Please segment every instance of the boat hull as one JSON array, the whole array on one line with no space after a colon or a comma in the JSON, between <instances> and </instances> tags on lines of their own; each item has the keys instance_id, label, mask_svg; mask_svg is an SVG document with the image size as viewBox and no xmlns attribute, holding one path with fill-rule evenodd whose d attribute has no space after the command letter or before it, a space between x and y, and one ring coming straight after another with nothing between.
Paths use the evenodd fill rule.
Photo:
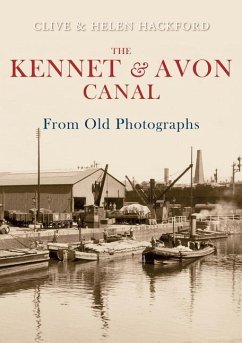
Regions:
<instances>
[{"instance_id":1,"label":"boat hull","mask_svg":"<svg viewBox=\"0 0 242 343\"><path fill-rule=\"evenodd\" d=\"M211 240L224 239L229 237L228 233L224 232L213 232L199 231L201 232L197 232L197 234L191 238L190 234L189 232L185 233L186 232L180 233L176 233L175 236L175 240L181 240L183 244L188 242L189 241L207 241ZM173 235L174 234L169 233L167 234L162 234L160 238L161 241L167 242L171 242L174 240Z\"/></svg>"},{"instance_id":2,"label":"boat hull","mask_svg":"<svg viewBox=\"0 0 242 343\"><path fill-rule=\"evenodd\" d=\"M39 251L40 250L24 249L18 249L14 250L0 250L0 275L4 275L23 271L25 269L30 269L38 264L42 267L47 267L49 259L49 253L47 250L43 250Z\"/></svg>"},{"instance_id":3,"label":"boat hull","mask_svg":"<svg viewBox=\"0 0 242 343\"><path fill-rule=\"evenodd\" d=\"M79 251L75 251L75 260L90 261L97 261L98 259L98 255L95 253L91 253Z\"/></svg>"},{"instance_id":4,"label":"boat hull","mask_svg":"<svg viewBox=\"0 0 242 343\"><path fill-rule=\"evenodd\" d=\"M146 263L150 263L153 264L157 262L162 263L165 265L181 263L183 261L192 261L211 254L215 252L215 247L213 246L208 246L202 249L188 251L182 250L180 250L176 248L157 247L150 249L146 249L143 253L143 259Z\"/></svg>"},{"instance_id":5,"label":"boat hull","mask_svg":"<svg viewBox=\"0 0 242 343\"><path fill-rule=\"evenodd\" d=\"M15 266L13 266L5 268L0 268L0 277L4 277L10 275L20 274L23 275L23 273L27 273L36 271L44 269L47 269L49 264L49 261L45 261L43 262L31 263L27 264L23 264Z\"/></svg>"},{"instance_id":6,"label":"boat hull","mask_svg":"<svg viewBox=\"0 0 242 343\"><path fill-rule=\"evenodd\" d=\"M66 260L70 260L70 261L75 259L75 249L76 249L80 246L80 242L75 242L75 243L68 244L70 243L48 243L48 245L47 247L49 251L50 258L56 259L61 261Z\"/></svg>"},{"instance_id":7,"label":"boat hull","mask_svg":"<svg viewBox=\"0 0 242 343\"><path fill-rule=\"evenodd\" d=\"M110 260L114 260L115 259L120 258L137 255L139 254L141 255L143 251L143 247L141 248L136 250L124 251L118 251L107 253L96 253L80 252L76 251L75 254L75 260L90 261Z\"/></svg>"},{"instance_id":8,"label":"boat hull","mask_svg":"<svg viewBox=\"0 0 242 343\"><path fill-rule=\"evenodd\" d=\"M80 249L80 243L78 249L65 243L59 244L52 243L47 246L50 251L50 257L56 256L59 260L78 261L88 261L111 260L128 256L132 256L137 254L141 255L145 247L146 247L150 244L147 242L138 242L134 240L123 240L110 243L105 243L97 244L93 243L87 244Z\"/></svg>"}]
</instances>

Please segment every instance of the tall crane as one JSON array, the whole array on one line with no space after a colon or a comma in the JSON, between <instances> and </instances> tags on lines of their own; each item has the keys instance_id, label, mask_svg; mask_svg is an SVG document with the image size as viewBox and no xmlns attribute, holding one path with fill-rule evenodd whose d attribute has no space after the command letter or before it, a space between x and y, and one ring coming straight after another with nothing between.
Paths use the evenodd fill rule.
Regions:
<instances>
[{"instance_id":1,"label":"tall crane","mask_svg":"<svg viewBox=\"0 0 242 343\"><path fill-rule=\"evenodd\" d=\"M161 198L165 196L165 195L174 185L181 177L191 169L192 169L193 165L192 163L176 178L165 190L164 189L161 193L157 195L157 198Z\"/></svg>"},{"instance_id":2,"label":"tall crane","mask_svg":"<svg viewBox=\"0 0 242 343\"><path fill-rule=\"evenodd\" d=\"M92 191L94 195L94 205L100 207L101 203L101 200L104 186L107 174L108 168L108 163L105 167L105 169L102 178L100 182L96 181L95 182L92 186Z\"/></svg>"},{"instance_id":3,"label":"tall crane","mask_svg":"<svg viewBox=\"0 0 242 343\"><path fill-rule=\"evenodd\" d=\"M92 190L94 198L94 205L91 205L85 206L84 220L85 226L92 227L90 228L95 228L100 227L100 220L105 218L105 212L103 207L101 207L101 202L103 191L104 186L107 174L108 166L106 164L104 172L102 176L101 181L95 181L95 182L92 186Z\"/></svg>"},{"instance_id":4,"label":"tall crane","mask_svg":"<svg viewBox=\"0 0 242 343\"><path fill-rule=\"evenodd\" d=\"M148 207L151 213L151 217L155 219L156 219L156 213L155 211L154 204L150 202L147 196L143 190L139 185L137 188L137 184L135 187L134 185L128 177L129 176L125 176L126 178L129 182L133 190L134 190L138 197L142 205L143 205Z\"/></svg>"},{"instance_id":5,"label":"tall crane","mask_svg":"<svg viewBox=\"0 0 242 343\"><path fill-rule=\"evenodd\" d=\"M133 183L131 181L127 175L125 176L126 178L129 182L133 190L137 195L142 205L148 206L149 208L148 199L146 195L143 191L143 189L141 192L141 188L139 188L135 187Z\"/></svg>"}]
</instances>

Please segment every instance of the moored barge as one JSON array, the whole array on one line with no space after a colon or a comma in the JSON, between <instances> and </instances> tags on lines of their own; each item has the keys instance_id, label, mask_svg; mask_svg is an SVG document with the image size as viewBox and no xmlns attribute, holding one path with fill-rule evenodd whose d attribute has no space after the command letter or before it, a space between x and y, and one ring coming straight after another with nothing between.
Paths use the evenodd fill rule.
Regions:
<instances>
[{"instance_id":1,"label":"moored barge","mask_svg":"<svg viewBox=\"0 0 242 343\"><path fill-rule=\"evenodd\" d=\"M141 241L131 240L127 239L127 240L118 241L107 243L89 243L81 244L73 243L75 244L59 243L49 243L48 248L50 252L50 256L56 256L60 260L69 260L92 261L96 261L106 259L114 259L118 257L131 256L138 254L142 254L143 250L151 244L145 241Z\"/></svg>"},{"instance_id":2,"label":"moored barge","mask_svg":"<svg viewBox=\"0 0 242 343\"><path fill-rule=\"evenodd\" d=\"M210 244L204 244L198 248L193 250L187 247L180 245L176 247L170 248L172 247L165 247L161 244L156 245L151 248L146 248L143 252L142 256L145 263L155 264L156 263L160 263L164 265L179 264L185 261L192 261L211 254L215 252L216 248Z\"/></svg>"},{"instance_id":3,"label":"moored barge","mask_svg":"<svg viewBox=\"0 0 242 343\"><path fill-rule=\"evenodd\" d=\"M48 250L26 249L9 249L7 250L0 250L0 275L4 275L14 273L20 272L27 269L27 270L37 266L43 267L47 267L49 259L49 254Z\"/></svg>"}]
</instances>

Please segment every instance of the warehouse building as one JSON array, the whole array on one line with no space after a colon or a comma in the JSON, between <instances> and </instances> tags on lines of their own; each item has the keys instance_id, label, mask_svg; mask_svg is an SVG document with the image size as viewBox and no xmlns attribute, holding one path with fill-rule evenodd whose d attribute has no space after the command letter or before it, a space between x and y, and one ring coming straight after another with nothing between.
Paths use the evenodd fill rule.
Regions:
<instances>
[{"instance_id":1,"label":"warehouse building","mask_svg":"<svg viewBox=\"0 0 242 343\"><path fill-rule=\"evenodd\" d=\"M101 168L88 168L79 171L55 172L41 172L40 183L40 208L50 209L54 212L70 212L77 211L84 208L84 205L90 205L94 204L94 197L92 192L94 183L102 180L104 170ZM14 210L26 212L36 207L37 177L37 173L0 173L0 211L9 210ZM106 177L100 205L109 208L113 207L118 209L123 206L125 194L125 185L108 173Z\"/></svg>"}]
</instances>

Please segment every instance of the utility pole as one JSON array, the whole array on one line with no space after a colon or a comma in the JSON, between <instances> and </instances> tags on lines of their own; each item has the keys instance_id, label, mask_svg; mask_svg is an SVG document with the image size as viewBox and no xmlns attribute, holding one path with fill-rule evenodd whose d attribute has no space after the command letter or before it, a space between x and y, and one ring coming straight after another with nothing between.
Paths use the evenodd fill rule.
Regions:
<instances>
[{"instance_id":1,"label":"utility pole","mask_svg":"<svg viewBox=\"0 0 242 343\"><path fill-rule=\"evenodd\" d=\"M34 206L34 230L36 230L36 226L37 222L36 224L37 218L37 205L38 207L37 202L37 193L35 190L35 194L33 198L32 199Z\"/></svg>"},{"instance_id":2,"label":"utility pole","mask_svg":"<svg viewBox=\"0 0 242 343\"><path fill-rule=\"evenodd\" d=\"M193 147L191 147L191 160L190 165L191 167L190 184L191 182L190 187L191 187L190 194L190 198L191 214L193 211Z\"/></svg>"},{"instance_id":3,"label":"utility pole","mask_svg":"<svg viewBox=\"0 0 242 343\"><path fill-rule=\"evenodd\" d=\"M240 156L236 159L238 160L238 164L236 165L235 161L232 165L232 194L234 198L235 195L235 174L236 172L240 172L241 168L241 158Z\"/></svg>"},{"instance_id":4,"label":"utility pole","mask_svg":"<svg viewBox=\"0 0 242 343\"><path fill-rule=\"evenodd\" d=\"M38 144L38 179L37 196L37 220L39 223L40 219L40 131L39 127L36 131L36 136Z\"/></svg>"}]
</instances>

